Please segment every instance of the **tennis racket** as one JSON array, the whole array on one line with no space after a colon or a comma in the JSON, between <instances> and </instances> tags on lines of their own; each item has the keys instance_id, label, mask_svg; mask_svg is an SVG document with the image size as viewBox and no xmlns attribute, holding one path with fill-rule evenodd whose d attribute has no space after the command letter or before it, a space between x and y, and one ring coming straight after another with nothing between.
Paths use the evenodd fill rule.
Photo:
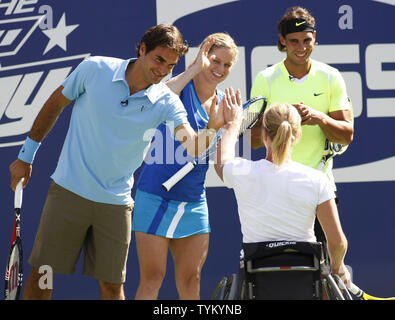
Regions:
<instances>
[{"instance_id":1,"label":"tennis racket","mask_svg":"<svg viewBox=\"0 0 395 320\"><path fill-rule=\"evenodd\" d=\"M319 170L324 171L330 162L331 159L338 155L344 154L343 153L347 150L348 146L349 145L344 145L332 142L331 142L327 139L326 138L325 144L325 148L323 157L320 164L318 168Z\"/></svg>"},{"instance_id":2,"label":"tennis racket","mask_svg":"<svg viewBox=\"0 0 395 320\"><path fill-rule=\"evenodd\" d=\"M355 284L351 283L350 287L347 289L358 298L362 300L395 300L395 297L383 298L375 297L370 295L366 293L361 289L357 286Z\"/></svg>"},{"instance_id":3,"label":"tennis racket","mask_svg":"<svg viewBox=\"0 0 395 320\"><path fill-rule=\"evenodd\" d=\"M323 157L318 168L320 170L325 172L329 164L331 159L338 155L342 154L347 150L348 146L349 145L344 145L332 142L331 142L327 139L326 138L325 144L325 148ZM349 109L351 113L351 117L353 124L354 122L354 118L352 104L351 100L348 96L349 108Z\"/></svg>"},{"instance_id":4,"label":"tennis racket","mask_svg":"<svg viewBox=\"0 0 395 320\"><path fill-rule=\"evenodd\" d=\"M244 119L239 131L239 138L243 135L245 131L252 128L263 114L267 105L267 99L261 96L257 96L252 98L243 104L243 119ZM216 150L217 145L222 135L222 130L220 129L210 145L204 154L194 160L189 162L185 165L171 177L161 185L167 192L178 182L190 172L199 163L204 163Z\"/></svg>"},{"instance_id":5,"label":"tennis racket","mask_svg":"<svg viewBox=\"0 0 395 320\"><path fill-rule=\"evenodd\" d=\"M19 300L20 293L22 285L23 275L23 260L22 241L20 235L20 214L22 202L23 189L22 185L23 179L17 184L15 191L14 202L14 209L15 217L12 238L11 243L11 247L9 253L5 276L5 300Z\"/></svg>"}]
</instances>

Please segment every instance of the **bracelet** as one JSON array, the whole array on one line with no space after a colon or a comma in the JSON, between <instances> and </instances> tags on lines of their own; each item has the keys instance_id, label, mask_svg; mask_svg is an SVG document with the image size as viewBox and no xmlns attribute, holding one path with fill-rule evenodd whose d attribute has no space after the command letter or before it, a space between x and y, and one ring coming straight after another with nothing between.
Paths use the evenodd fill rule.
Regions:
<instances>
[{"instance_id":1,"label":"bracelet","mask_svg":"<svg viewBox=\"0 0 395 320\"><path fill-rule=\"evenodd\" d=\"M24 144L20 150L18 157L18 159L19 159L25 162L32 164L36 153L41 143L33 140L28 136L26 139Z\"/></svg>"}]
</instances>

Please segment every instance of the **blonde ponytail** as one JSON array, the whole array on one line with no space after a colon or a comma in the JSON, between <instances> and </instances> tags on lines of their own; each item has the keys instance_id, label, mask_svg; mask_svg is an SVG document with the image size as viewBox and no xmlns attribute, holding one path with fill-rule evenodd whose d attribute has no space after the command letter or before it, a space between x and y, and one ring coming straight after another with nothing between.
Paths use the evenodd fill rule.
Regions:
<instances>
[{"instance_id":1,"label":"blonde ponytail","mask_svg":"<svg viewBox=\"0 0 395 320\"><path fill-rule=\"evenodd\" d=\"M272 150L273 162L280 165L285 161L290 158L291 151L292 147L292 127L288 121L283 121L277 129L277 133L272 141Z\"/></svg>"},{"instance_id":2,"label":"blonde ponytail","mask_svg":"<svg viewBox=\"0 0 395 320\"><path fill-rule=\"evenodd\" d=\"M285 103L281 104L273 104L264 115L264 127L272 142L272 151L273 163L280 165L291 158L292 147L299 138L301 134L301 119L297 110L292 105Z\"/></svg>"}]
</instances>

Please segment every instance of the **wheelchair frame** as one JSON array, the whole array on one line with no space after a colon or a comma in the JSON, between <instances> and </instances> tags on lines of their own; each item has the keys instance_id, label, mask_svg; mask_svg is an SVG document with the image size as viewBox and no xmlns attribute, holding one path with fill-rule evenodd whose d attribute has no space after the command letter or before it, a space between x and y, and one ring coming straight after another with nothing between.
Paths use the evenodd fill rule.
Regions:
<instances>
[{"instance_id":1,"label":"wheelchair frame","mask_svg":"<svg viewBox=\"0 0 395 320\"><path fill-rule=\"evenodd\" d=\"M214 300L255 300L254 289L255 286L252 275L259 275L260 273L277 272L298 272L302 274L306 272L316 273L317 282L315 285L315 293L311 296L318 300L323 298L323 290L326 294L326 297L330 300L353 300L341 279L336 275L331 275L327 252L320 241L315 243L307 242L285 241L273 241L248 244L244 243L242 253L240 260L240 269L238 274L233 274L229 277L223 277L217 286L211 299ZM305 264L285 265L254 266L254 262L258 260L262 261L266 258L270 259L280 257L293 257L310 256L312 263Z\"/></svg>"}]
</instances>

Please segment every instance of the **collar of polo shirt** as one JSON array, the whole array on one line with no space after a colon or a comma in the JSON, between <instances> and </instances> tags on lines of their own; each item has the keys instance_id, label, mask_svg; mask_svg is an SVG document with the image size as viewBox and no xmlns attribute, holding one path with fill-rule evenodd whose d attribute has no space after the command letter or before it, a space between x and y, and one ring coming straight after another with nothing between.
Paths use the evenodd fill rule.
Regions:
<instances>
[{"instance_id":1,"label":"collar of polo shirt","mask_svg":"<svg viewBox=\"0 0 395 320\"><path fill-rule=\"evenodd\" d=\"M157 101L162 95L164 89L168 90L166 84L162 82L161 82L157 84L153 84L143 91L142 94L147 96L151 103L153 104L157 102ZM119 81L123 81L127 85L126 79L125 75L127 67L129 63L133 63L138 60L136 59L138 58L129 58L131 59L124 60L122 64L117 68L114 74L112 81L114 82ZM137 95L140 93L136 93Z\"/></svg>"}]
</instances>

